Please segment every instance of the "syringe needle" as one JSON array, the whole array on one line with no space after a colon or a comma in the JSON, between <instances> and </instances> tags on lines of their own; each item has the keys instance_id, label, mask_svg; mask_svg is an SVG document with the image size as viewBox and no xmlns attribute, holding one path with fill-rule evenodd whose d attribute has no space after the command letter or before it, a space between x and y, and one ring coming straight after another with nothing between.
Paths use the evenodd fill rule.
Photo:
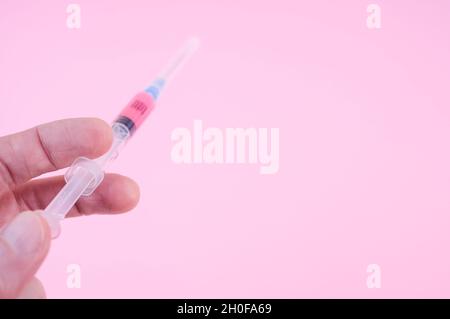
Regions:
<instances>
[{"instance_id":1,"label":"syringe needle","mask_svg":"<svg viewBox=\"0 0 450 319\"><path fill-rule=\"evenodd\" d=\"M159 73L158 78L163 79L166 83L170 80L177 70L179 70L182 66L192 55L196 51L199 46L199 40L195 37L191 37L186 43L174 57L170 61L166 67Z\"/></svg>"},{"instance_id":2,"label":"syringe needle","mask_svg":"<svg viewBox=\"0 0 450 319\"><path fill-rule=\"evenodd\" d=\"M199 39L195 37L191 37L185 44L162 70L153 82L145 91L152 95L154 99L158 98L162 90L174 75L195 52L199 46Z\"/></svg>"}]
</instances>

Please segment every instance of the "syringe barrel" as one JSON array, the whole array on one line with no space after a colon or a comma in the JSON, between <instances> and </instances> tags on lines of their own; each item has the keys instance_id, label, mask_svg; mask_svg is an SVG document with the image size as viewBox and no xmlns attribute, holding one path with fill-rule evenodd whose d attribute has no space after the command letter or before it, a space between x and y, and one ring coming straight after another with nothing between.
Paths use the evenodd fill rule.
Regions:
<instances>
[{"instance_id":1,"label":"syringe barrel","mask_svg":"<svg viewBox=\"0 0 450 319\"><path fill-rule=\"evenodd\" d=\"M45 214L50 214L62 220L70 210L85 191L89 186L95 179L95 176L88 170L80 166L76 170L70 179L62 189L60 192L47 207L45 210Z\"/></svg>"},{"instance_id":2,"label":"syringe barrel","mask_svg":"<svg viewBox=\"0 0 450 319\"><path fill-rule=\"evenodd\" d=\"M140 92L129 102L116 119L114 123L120 123L126 126L129 130L132 135L135 132L145 120L153 110L155 106L154 99L149 93L145 92Z\"/></svg>"}]
</instances>

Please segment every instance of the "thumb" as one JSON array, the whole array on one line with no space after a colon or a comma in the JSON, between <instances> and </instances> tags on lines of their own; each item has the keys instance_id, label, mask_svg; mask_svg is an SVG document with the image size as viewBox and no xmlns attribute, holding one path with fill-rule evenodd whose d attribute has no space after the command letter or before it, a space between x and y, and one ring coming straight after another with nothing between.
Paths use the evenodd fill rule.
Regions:
<instances>
[{"instance_id":1,"label":"thumb","mask_svg":"<svg viewBox=\"0 0 450 319\"><path fill-rule=\"evenodd\" d=\"M24 212L19 214L7 225L0 231L0 298L13 298L17 296L21 290L33 277L47 254L51 242L49 227L43 218L36 212Z\"/></svg>"}]
</instances>

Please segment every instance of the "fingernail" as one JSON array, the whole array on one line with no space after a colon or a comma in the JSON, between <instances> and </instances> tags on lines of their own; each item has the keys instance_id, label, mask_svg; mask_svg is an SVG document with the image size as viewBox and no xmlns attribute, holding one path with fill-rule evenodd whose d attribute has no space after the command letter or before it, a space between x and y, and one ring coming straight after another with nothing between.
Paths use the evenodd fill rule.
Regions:
<instances>
[{"instance_id":1,"label":"fingernail","mask_svg":"<svg viewBox=\"0 0 450 319\"><path fill-rule=\"evenodd\" d=\"M10 248L17 254L31 254L37 251L41 248L44 238L44 230L38 214L31 212L23 212L16 216L8 226L3 230L2 235L3 239L7 242Z\"/></svg>"}]
</instances>

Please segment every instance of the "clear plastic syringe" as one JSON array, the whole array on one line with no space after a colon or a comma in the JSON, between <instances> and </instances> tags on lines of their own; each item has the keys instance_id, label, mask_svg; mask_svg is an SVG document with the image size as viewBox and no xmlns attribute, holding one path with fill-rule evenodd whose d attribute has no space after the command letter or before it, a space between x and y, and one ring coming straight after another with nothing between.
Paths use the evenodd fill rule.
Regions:
<instances>
[{"instance_id":1,"label":"clear plastic syringe","mask_svg":"<svg viewBox=\"0 0 450 319\"><path fill-rule=\"evenodd\" d=\"M190 38L186 44L162 71L148 88L134 97L123 110L112 125L113 137L112 145L108 152L96 159L90 159L83 157L77 158L68 170L65 175L66 184L51 202L44 211L42 215L47 221L51 229L52 237L55 238L60 234L60 221L64 219L67 214L72 208L81 196L87 196L91 195L103 180L105 166L117 157L121 149L144 121L154 108L161 91L169 80L174 74L195 51L198 47L199 42L197 38Z\"/></svg>"}]
</instances>

